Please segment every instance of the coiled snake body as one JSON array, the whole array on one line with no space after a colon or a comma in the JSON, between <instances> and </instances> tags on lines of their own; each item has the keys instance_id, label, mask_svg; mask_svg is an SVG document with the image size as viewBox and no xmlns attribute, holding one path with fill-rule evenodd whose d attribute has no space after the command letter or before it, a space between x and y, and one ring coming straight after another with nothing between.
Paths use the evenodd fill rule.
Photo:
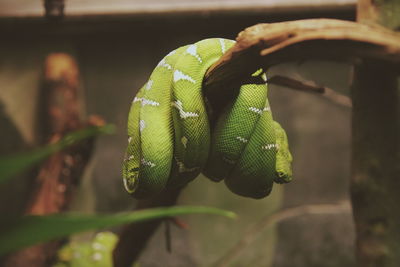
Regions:
<instances>
[{"instance_id":1,"label":"coiled snake body","mask_svg":"<svg viewBox=\"0 0 400 267\"><path fill-rule=\"evenodd\" d=\"M194 179L202 172L213 181L224 181L232 192L246 197L259 198L267 196L271 191L273 182L283 183L291 180L291 157L285 132L273 119L267 97L267 88L265 84L243 84L236 98L219 116L211 133L204 98L202 92L202 82L207 69L214 63L233 45L234 41L223 39L206 39L191 45L181 47L171 52L160 61L147 82L139 91L133 100L128 120L128 145L123 165L123 179L126 190L136 198L145 198L158 193L170 186L182 186ZM260 70L253 74L266 81L266 76Z\"/></svg>"}]
</instances>

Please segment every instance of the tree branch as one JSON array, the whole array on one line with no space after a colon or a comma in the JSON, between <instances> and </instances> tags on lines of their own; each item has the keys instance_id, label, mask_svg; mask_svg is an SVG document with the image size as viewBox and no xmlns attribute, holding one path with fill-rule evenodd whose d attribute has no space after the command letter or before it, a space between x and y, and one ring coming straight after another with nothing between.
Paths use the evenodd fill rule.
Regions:
<instances>
[{"instance_id":1,"label":"tree branch","mask_svg":"<svg viewBox=\"0 0 400 267\"><path fill-rule=\"evenodd\" d=\"M259 68L267 69L271 66L291 61L298 61L314 59L341 61L353 61L363 58L377 59L393 65L399 70L400 54L400 35L377 26L369 26L351 22L332 19L307 19L303 20L266 24L260 24L247 28L238 35L236 44L217 62L207 72L204 83L207 91L219 84L233 84L242 83Z\"/></svg>"},{"instance_id":2,"label":"tree branch","mask_svg":"<svg viewBox=\"0 0 400 267\"><path fill-rule=\"evenodd\" d=\"M273 84L286 87L291 89L314 94L319 94L334 103L346 107L351 108L352 106L351 99L344 95L338 93L332 89L327 87L322 86L314 85L309 82L304 82L288 77L279 75L275 75L268 79L268 84Z\"/></svg>"}]
</instances>

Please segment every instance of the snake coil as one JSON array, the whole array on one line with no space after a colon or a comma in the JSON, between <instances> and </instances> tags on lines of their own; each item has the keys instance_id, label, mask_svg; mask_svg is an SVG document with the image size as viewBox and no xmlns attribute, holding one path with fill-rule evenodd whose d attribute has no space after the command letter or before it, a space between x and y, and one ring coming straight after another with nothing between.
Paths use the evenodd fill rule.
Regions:
<instances>
[{"instance_id":1,"label":"snake coil","mask_svg":"<svg viewBox=\"0 0 400 267\"><path fill-rule=\"evenodd\" d=\"M183 186L202 173L213 181L224 181L228 188L238 195L255 198L263 198L271 192L273 183L285 183L291 180L291 158L286 134L279 124L273 120L267 96L266 77L262 71L257 71L252 75L263 80L261 84L242 84L237 97L222 110L211 132L204 98L202 92L202 82L207 69L221 57L228 49L234 45L234 41L217 38L201 40L194 44L181 47L171 52L160 61L147 82L139 91L133 100L128 119L128 145L123 165L123 180L126 190L136 198L145 198L156 194L170 186Z\"/></svg>"}]
</instances>

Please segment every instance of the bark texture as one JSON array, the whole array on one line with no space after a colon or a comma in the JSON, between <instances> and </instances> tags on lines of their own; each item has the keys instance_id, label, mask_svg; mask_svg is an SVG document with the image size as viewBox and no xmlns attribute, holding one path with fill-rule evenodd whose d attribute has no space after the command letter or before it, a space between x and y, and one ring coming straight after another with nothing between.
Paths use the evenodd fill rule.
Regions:
<instances>
[{"instance_id":1,"label":"bark texture","mask_svg":"<svg viewBox=\"0 0 400 267\"><path fill-rule=\"evenodd\" d=\"M399 106L398 73L395 68L378 60L365 60L355 65L352 90L353 107L352 134L353 143L351 193L356 231L356 253L358 267L391 267L400 266L400 214L397 209L400 198L398 191L400 184L400 133L399 129L400 119ZM359 0L357 19L360 23L377 24L392 29L398 29L400 18L396 11L400 11L400 2L393 0L378 1L364 0Z\"/></svg>"},{"instance_id":2,"label":"bark texture","mask_svg":"<svg viewBox=\"0 0 400 267\"><path fill-rule=\"evenodd\" d=\"M399 142L400 135L399 128L399 97L397 86L396 74L386 66L379 62L369 61L355 67L354 82L352 89L353 109L352 126L353 130L352 137L353 142L351 191L353 210L357 236L356 245L356 251L358 266L367 267L391 267L400 266L400 214L397 209L400 201L400 195L398 191L400 187Z\"/></svg>"},{"instance_id":3,"label":"bark texture","mask_svg":"<svg viewBox=\"0 0 400 267\"><path fill-rule=\"evenodd\" d=\"M392 65L398 72L400 68L400 38L399 34L377 26L367 25L346 21L331 19L307 19L301 20L267 24L258 24L244 30L238 35L236 44L217 62L208 70L205 79L205 93L211 98L223 98L229 91L218 88L223 84L239 84L244 82L259 68L267 69L271 66L287 62L309 60L313 59L338 61L357 62L361 59L374 59L381 60L388 65Z\"/></svg>"}]
</instances>

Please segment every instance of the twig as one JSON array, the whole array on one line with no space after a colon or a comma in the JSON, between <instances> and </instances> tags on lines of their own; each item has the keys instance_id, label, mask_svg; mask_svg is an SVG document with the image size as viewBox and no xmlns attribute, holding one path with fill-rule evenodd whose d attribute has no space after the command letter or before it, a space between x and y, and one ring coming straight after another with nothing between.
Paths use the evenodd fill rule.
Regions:
<instances>
[{"instance_id":1,"label":"twig","mask_svg":"<svg viewBox=\"0 0 400 267\"><path fill-rule=\"evenodd\" d=\"M171 222L177 227L184 230L189 228L188 224L182 220L178 219L180 218L173 217L171 219L170 217L170 222Z\"/></svg>"},{"instance_id":2,"label":"twig","mask_svg":"<svg viewBox=\"0 0 400 267\"><path fill-rule=\"evenodd\" d=\"M166 248L167 252L170 253L172 252L172 247L171 230L171 224L170 220L164 220L165 228L165 233L164 231L165 236Z\"/></svg>"},{"instance_id":3,"label":"twig","mask_svg":"<svg viewBox=\"0 0 400 267\"><path fill-rule=\"evenodd\" d=\"M351 211L351 208L349 202L344 202L339 204L318 204L306 205L293 208L289 208L284 210L279 211L271 215L266 216L249 228L241 239L219 259L215 262L214 267L221 267L226 266L244 250L246 246L252 243L259 235L263 231L268 227L294 217L305 215L310 215L333 214L346 212L346 213Z\"/></svg>"},{"instance_id":4,"label":"twig","mask_svg":"<svg viewBox=\"0 0 400 267\"><path fill-rule=\"evenodd\" d=\"M294 79L289 77L279 75L275 75L268 79L268 84L273 84L308 93L319 94L329 100L336 104L346 107L351 108L352 104L350 98L344 95L338 93L332 89L327 87L322 86L314 85L310 82L305 82Z\"/></svg>"},{"instance_id":5,"label":"twig","mask_svg":"<svg viewBox=\"0 0 400 267\"><path fill-rule=\"evenodd\" d=\"M344 95L338 93L332 89L327 87L325 87L325 91L323 95L324 97L337 104L345 107L352 108L352 102L351 98Z\"/></svg>"}]
</instances>

